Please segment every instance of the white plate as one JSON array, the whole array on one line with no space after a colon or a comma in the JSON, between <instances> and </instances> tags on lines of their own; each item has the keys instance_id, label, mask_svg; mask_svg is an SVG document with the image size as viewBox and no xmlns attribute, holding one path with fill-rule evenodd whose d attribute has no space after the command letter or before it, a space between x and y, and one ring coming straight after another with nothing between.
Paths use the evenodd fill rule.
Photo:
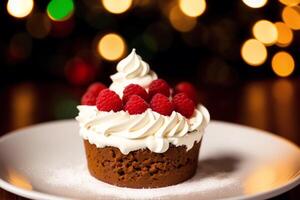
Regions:
<instances>
[{"instance_id":1,"label":"white plate","mask_svg":"<svg viewBox=\"0 0 300 200\"><path fill-rule=\"evenodd\" d=\"M115 187L101 182L90 176L87 170L83 146L79 136L77 123L72 120L66 120L41 124L16 131L0 138L0 187L11 192L28 198L53 200L62 199L146 199L200 199L204 200L213 199L266 199L287 191L300 183L300 151L298 147L281 138L259 130L233 124L215 121L211 122L204 137L200 153L200 159L197 174L190 180L178 185L156 189L132 189Z\"/></svg>"}]
</instances>

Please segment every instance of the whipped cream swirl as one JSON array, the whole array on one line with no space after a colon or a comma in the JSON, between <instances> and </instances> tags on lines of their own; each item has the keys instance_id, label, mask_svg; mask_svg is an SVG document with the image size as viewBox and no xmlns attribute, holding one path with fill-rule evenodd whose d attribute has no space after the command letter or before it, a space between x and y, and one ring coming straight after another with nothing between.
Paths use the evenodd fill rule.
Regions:
<instances>
[{"instance_id":1,"label":"whipped cream swirl","mask_svg":"<svg viewBox=\"0 0 300 200\"><path fill-rule=\"evenodd\" d=\"M165 116L149 109L142 114L132 115L124 111L114 112L113 111L109 112L98 111L96 106L78 106L79 114L77 118L76 118L80 125L80 134L82 137L98 147L113 146L119 148L123 154L127 154L131 151L146 148L150 149L152 152L161 153L166 152L170 144L177 146L185 145L188 150L192 148L195 142L199 142L203 136L204 130L210 119L208 112L204 106L200 105L191 118L187 119L179 113L173 111L171 116Z\"/></svg>"},{"instance_id":2,"label":"whipped cream swirl","mask_svg":"<svg viewBox=\"0 0 300 200\"><path fill-rule=\"evenodd\" d=\"M151 70L150 71L149 65L145 62L144 62L140 56L136 54L135 49L133 49L131 53L117 64L117 73L111 76L111 78L113 82L110 86L110 89L115 91L120 97L122 97L124 88L131 83L138 84L143 87L147 89L149 85L153 80L157 79L157 77L156 73Z\"/></svg>"},{"instance_id":3,"label":"whipped cream swirl","mask_svg":"<svg viewBox=\"0 0 300 200\"><path fill-rule=\"evenodd\" d=\"M132 151L147 148L153 152L162 153L168 150L170 144L177 146L185 145L189 151L192 148L195 142L199 142L204 134L204 130L209 122L210 118L208 111L204 106L200 105L195 110L193 116L188 119L183 116L174 110L170 116L162 115L148 108L143 114L131 115L127 111L111 112L99 111L96 106L90 106L82 105L77 107L80 113L76 118L80 126L80 133L81 137L100 148L107 146L118 147L123 154L127 154ZM110 89L115 91L122 98L124 88L131 83L138 84L147 90L151 82L157 78L156 73L150 70L149 65L145 62L136 53L134 48L128 56L118 63L117 68L117 73L111 76L113 82L110 86Z\"/></svg>"}]
</instances>

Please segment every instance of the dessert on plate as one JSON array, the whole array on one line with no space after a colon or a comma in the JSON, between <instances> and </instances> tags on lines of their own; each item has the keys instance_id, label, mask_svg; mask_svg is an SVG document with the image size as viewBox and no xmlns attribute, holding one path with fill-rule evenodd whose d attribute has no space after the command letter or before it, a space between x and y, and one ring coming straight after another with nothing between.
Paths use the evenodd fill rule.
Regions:
<instances>
[{"instance_id":1,"label":"dessert on plate","mask_svg":"<svg viewBox=\"0 0 300 200\"><path fill-rule=\"evenodd\" d=\"M209 122L210 118L208 111L203 105L196 106L196 92L193 86L187 82L183 82L177 85L175 89L171 89L166 81L158 78L155 72L150 69L148 65L133 49L131 53L117 64L117 73L111 76L112 84L107 88L103 83L95 83L91 85L83 96L81 103L78 107L79 113L76 119L79 123L80 129L80 136L83 137L89 172L92 176L104 182L122 187L139 188L152 188L168 186L180 183L192 177L196 173L199 151L204 131Z\"/></svg>"}]
</instances>

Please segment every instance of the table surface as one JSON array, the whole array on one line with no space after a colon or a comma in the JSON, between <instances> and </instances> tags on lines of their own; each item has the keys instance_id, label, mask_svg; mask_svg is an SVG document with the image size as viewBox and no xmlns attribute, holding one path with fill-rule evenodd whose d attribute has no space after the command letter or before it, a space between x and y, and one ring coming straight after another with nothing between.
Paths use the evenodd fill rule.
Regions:
<instances>
[{"instance_id":1,"label":"table surface","mask_svg":"<svg viewBox=\"0 0 300 200\"><path fill-rule=\"evenodd\" d=\"M298 103L300 99L300 79L294 80L279 79L273 80L258 81L243 83L233 87L221 87L199 88L200 100L209 110L213 119L220 120L242 124L258 128L272 132L290 140L300 147L300 104ZM16 84L0 89L0 103L1 107L0 118L0 136L10 131L26 126L42 122L59 119L71 118L75 116L77 111L75 107L79 102L80 97L83 91L82 89L55 83L29 83ZM278 199L295 200L300 198L300 185L292 190L272 199L276 200ZM0 189L0 200L8 200L13 199L22 200L26 199Z\"/></svg>"}]
</instances>

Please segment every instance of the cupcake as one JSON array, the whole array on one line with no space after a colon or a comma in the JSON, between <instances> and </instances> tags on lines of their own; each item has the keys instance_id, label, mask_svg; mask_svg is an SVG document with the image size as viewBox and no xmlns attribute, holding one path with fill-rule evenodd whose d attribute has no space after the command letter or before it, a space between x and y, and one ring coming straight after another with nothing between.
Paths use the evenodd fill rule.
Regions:
<instances>
[{"instance_id":1,"label":"cupcake","mask_svg":"<svg viewBox=\"0 0 300 200\"><path fill-rule=\"evenodd\" d=\"M204 131L210 119L207 109L203 105L195 106L195 92L191 84L184 82L173 90L166 81L159 79L154 71L150 70L149 66L133 49L131 53L117 64L117 73L111 76L112 83L108 88L101 83L93 83L83 95L81 105L78 106L79 113L76 119L79 123L80 129L80 135L83 139L87 159L87 163L90 174L101 181L117 186L133 188L153 188L169 186L182 182L192 177L196 173L199 151Z\"/></svg>"}]
</instances>

